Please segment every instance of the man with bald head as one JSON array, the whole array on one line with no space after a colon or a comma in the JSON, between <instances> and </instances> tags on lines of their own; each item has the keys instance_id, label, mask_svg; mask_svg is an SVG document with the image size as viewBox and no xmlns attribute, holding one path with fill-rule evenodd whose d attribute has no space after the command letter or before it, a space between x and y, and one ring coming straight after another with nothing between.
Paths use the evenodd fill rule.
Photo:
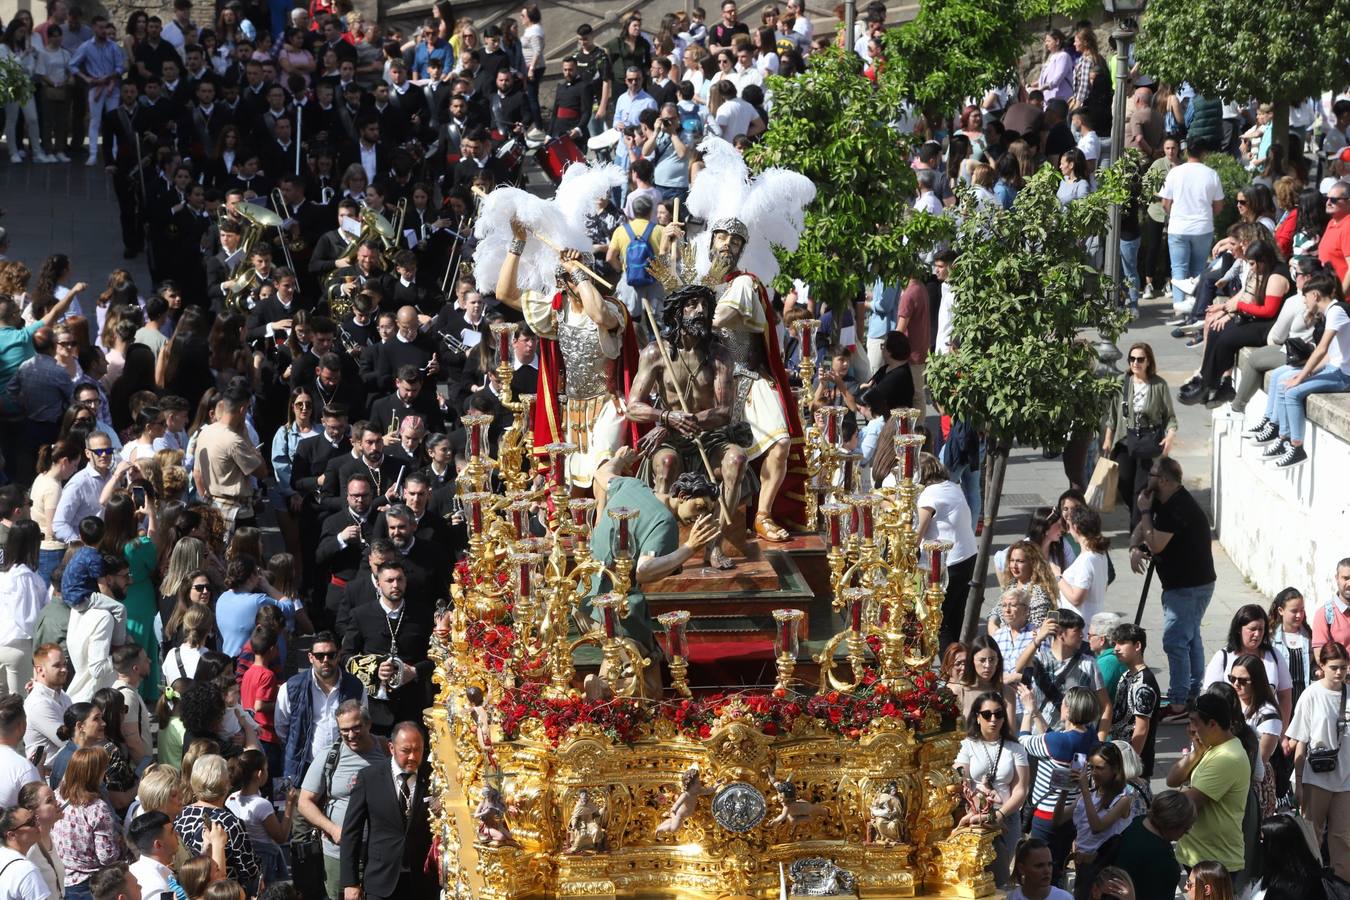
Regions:
<instances>
[{"instance_id":1,"label":"man with bald head","mask_svg":"<svg viewBox=\"0 0 1350 900\"><path fill-rule=\"evenodd\" d=\"M436 874L427 874L424 865L431 843L429 812L430 767L425 759L425 737L417 724L407 720L394 726L390 742L391 760L371 764L357 774L342 824L340 847L343 900L376 900L395 897L433 897L440 892ZM364 862L364 873L358 871Z\"/></svg>"},{"instance_id":2,"label":"man with bald head","mask_svg":"<svg viewBox=\"0 0 1350 900\"><path fill-rule=\"evenodd\" d=\"M1135 88L1127 114L1125 144L1127 148L1134 148L1142 152L1148 161L1161 156L1163 136L1163 118L1153 110L1153 90L1145 85Z\"/></svg>"},{"instance_id":3,"label":"man with bald head","mask_svg":"<svg viewBox=\"0 0 1350 900\"><path fill-rule=\"evenodd\" d=\"M378 346L375 367L377 391L382 395L394 392L397 375L404 366L411 366L433 382L442 369L436 340L424 330L417 309L412 306L403 306L396 313L396 332L393 338Z\"/></svg>"}]
</instances>

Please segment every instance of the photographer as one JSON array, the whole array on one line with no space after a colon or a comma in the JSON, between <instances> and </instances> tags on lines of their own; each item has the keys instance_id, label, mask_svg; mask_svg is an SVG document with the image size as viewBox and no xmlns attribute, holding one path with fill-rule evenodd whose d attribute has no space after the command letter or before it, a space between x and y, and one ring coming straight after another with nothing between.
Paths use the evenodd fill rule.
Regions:
<instances>
[{"instance_id":1,"label":"photographer","mask_svg":"<svg viewBox=\"0 0 1350 900\"><path fill-rule=\"evenodd\" d=\"M1347 697L1346 678L1350 655L1342 644L1332 641L1322 646L1317 653L1323 677L1304 691L1296 706L1287 736L1296 742L1294 757L1294 792L1320 843L1325 832L1334 871L1342 878L1350 878L1350 790L1347 785L1350 768L1350 742L1346 738Z\"/></svg>"},{"instance_id":2,"label":"photographer","mask_svg":"<svg viewBox=\"0 0 1350 900\"><path fill-rule=\"evenodd\" d=\"M687 197L689 189L689 145L684 143L678 110L674 103L666 103L658 114L653 110L644 110L640 115L640 128L643 139L642 156L654 162L654 184L666 200L677 198L683 202Z\"/></svg>"}]
</instances>

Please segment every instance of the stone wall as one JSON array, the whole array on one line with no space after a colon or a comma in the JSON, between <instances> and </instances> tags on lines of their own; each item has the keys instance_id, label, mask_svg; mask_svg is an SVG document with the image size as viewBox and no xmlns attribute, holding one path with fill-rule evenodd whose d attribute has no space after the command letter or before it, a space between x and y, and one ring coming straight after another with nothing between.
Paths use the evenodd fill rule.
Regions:
<instances>
[{"instance_id":1,"label":"stone wall","mask_svg":"<svg viewBox=\"0 0 1350 900\"><path fill-rule=\"evenodd\" d=\"M1310 610L1332 591L1336 561L1350 555L1350 492L1346 488L1350 462L1350 394L1328 394L1311 396L1308 403L1309 425L1305 444L1310 460L1290 470L1280 470L1260 459L1264 447L1241 439L1241 431L1250 425L1216 413L1212 421L1212 518L1221 543L1243 575L1270 598L1285 586L1294 586L1308 595ZM1248 422L1254 424L1264 409L1266 394L1260 391L1248 406Z\"/></svg>"}]
</instances>

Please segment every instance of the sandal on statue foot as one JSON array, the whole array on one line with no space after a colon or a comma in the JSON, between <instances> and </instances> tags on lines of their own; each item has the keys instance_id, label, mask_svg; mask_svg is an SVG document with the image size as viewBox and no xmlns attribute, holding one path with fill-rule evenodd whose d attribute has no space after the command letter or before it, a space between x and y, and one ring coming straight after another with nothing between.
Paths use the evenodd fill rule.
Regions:
<instances>
[{"instance_id":1,"label":"sandal on statue foot","mask_svg":"<svg viewBox=\"0 0 1350 900\"><path fill-rule=\"evenodd\" d=\"M770 515L758 512L755 517L753 527L756 535L768 541L778 543L790 541L790 534L782 527L773 521Z\"/></svg>"}]
</instances>

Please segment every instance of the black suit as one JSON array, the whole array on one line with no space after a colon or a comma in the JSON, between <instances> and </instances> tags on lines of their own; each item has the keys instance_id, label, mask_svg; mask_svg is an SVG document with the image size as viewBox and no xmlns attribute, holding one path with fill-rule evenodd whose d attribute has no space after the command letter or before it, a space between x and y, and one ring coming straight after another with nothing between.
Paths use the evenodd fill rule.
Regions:
<instances>
[{"instance_id":1,"label":"black suit","mask_svg":"<svg viewBox=\"0 0 1350 900\"><path fill-rule=\"evenodd\" d=\"M375 517L373 511L367 513L364 522L359 522L348 508L332 514L323 520L316 558L319 570L330 582L327 589L325 605L329 615L335 614L344 588L350 582L357 578L365 567L363 562L367 546L373 536ZM337 538L340 533L352 524L360 524L361 537L343 545Z\"/></svg>"},{"instance_id":2,"label":"black suit","mask_svg":"<svg viewBox=\"0 0 1350 900\"><path fill-rule=\"evenodd\" d=\"M350 248L350 243L339 230L335 229L321 235L315 244L309 263L309 273L322 280L336 267L336 260Z\"/></svg>"},{"instance_id":3,"label":"black suit","mask_svg":"<svg viewBox=\"0 0 1350 900\"><path fill-rule=\"evenodd\" d=\"M420 416L428 432L439 433L445 430L444 416L436 399L434 385L425 385L412 402L405 402L395 393L377 399L371 404L369 420L383 432L388 432L391 420L400 420L407 416Z\"/></svg>"},{"instance_id":4,"label":"black suit","mask_svg":"<svg viewBox=\"0 0 1350 900\"><path fill-rule=\"evenodd\" d=\"M248 318L246 335L249 342L266 338L268 325L280 321L293 318L295 314L303 308L298 295L293 295L291 307L287 308L280 301L275 294L260 303L251 310Z\"/></svg>"},{"instance_id":5,"label":"black suit","mask_svg":"<svg viewBox=\"0 0 1350 900\"><path fill-rule=\"evenodd\" d=\"M384 900L395 897L411 900L439 896L438 877L423 870L432 843L428 806L431 769L426 762L418 769L411 794L410 813L405 817L390 763L381 761L370 765L358 773L343 822L341 844L341 883L343 887L362 886L368 900Z\"/></svg>"},{"instance_id":6,"label":"black suit","mask_svg":"<svg viewBox=\"0 0 1350 900\"><path fill-rule=\"evenodd\" d=\"M321 434L304 439L298 445L293 455L290 486L293 491L305 495L308 502L313 495L321 490L317 478L323 474L329 461L335 457L350 455L350 443L345 437L336 444L329 442L326 436Z\"/></svg>"},{"instance_id":7,"label":"black suit","mask_svg":"<svg viewBox=\"0 0 1350 900\"><path fill-rule=\"evenodd\" d=\"M449 176L450 183L447 189L468 191L476 175L481 171L485 170L493 179L495 185L507 182L510 176L502 164L495 156L490 155L482 167L474 159L462 159L455 164Z\"/></svg>"},{"instance_id":8,"label":"black suit","mask_svg":"<svg viewBox=\"0 0 1350 900\"><path fill-rule=\"evenodd\" d=\"M352 625L343 638L342 656L344 661L358 655L375 654L386 656L392 653L417 672L416 678L389 692L388 701L369 696L369 708L376 732L387 734L394 724L401 721L421 721L422 712L428 701L431 677L435 664L427 656L432 626L406 604L397 618L390 619L381 601L374 601L351 609ZM391 645L391 632L397 632L396 646Z\"/></svg>"},{"instance_id":9,"label":"black suit","mask_svg":"<svg viewBox=\"0 0 1350 900\"><path fill-rule=\"evenodd\" d=\"M488 96L489 108L491 112L491 126L504 135L511 135L516 125L528 126L530 119L528 101L523 91L512 90L504 96L496 92Z\"/></svg>"},{"instance_id":10,"label":"black suit","mask_svg":"<svg viewBox=\"0 0 1350 900\"><path fill-rule=\"evenodd\" d=\"M103 114L100 133L103 140L102 155L105 166L116 166L113 184L119 208L123 244L127 253L138 253L145 244L140 220L141 210L139 174L142 156L153 154L155 146L138 142L137 135L148 127L145 115L138 104L130 109L122 106Z\"/></svg>"},{"instance_id":11,"label":"black suit","mask_svg":"<svg viewBox=\"0 0 1350 900\"><path fill-rule=\"evenodd\" d=\"M361 145L359 141L345 143L339 153L338 160L338 170L344 172L351 164L362 164ZM385 144L382 142L375 145L375 172L373 180L385 177L391 168L391 156Z\"/></svg>"}]
</instances>

